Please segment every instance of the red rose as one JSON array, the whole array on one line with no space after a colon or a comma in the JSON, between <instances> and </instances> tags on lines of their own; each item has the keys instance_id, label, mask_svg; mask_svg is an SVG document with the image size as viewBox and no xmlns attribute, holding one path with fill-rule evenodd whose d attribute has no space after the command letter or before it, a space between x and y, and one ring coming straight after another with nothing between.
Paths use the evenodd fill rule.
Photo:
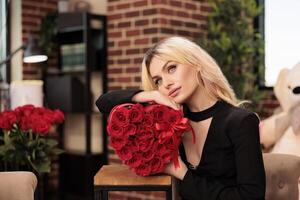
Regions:
<instances>
[{"instance_id":1,"label":"red rose","mask_svg":"<svg viewBox=\"0 0 300 200\"><path fill-rule=\"evenodd\" d=\"M110 145L117 150L119 150L126 145L127 141L124 137L110 137Z\"/></svg>"},{"instance_id":2,"label":"red rose","mask_svg":"<svg viewBox=\"0 0 300 200\"><path fill-rule=\"evenodd\" d=\"M20 112L22 116L30 116L33 111L35 107L32 105L28 104L28 105L21 106L16 108L15 111Z\"/></svg>"},{"instance_id":3,"label":"red rose","mask_svg":"<svg viewBox=\"0 0 300 200\"><path fill-rule=\"evenodd\" d=\"M141 166L142 160L141 156L137 155L139 154L134 154L134 156L130 159L125 161L125 164L133 168L135 168L139 166L140 164Z\"/></svg>"},{"instance_id":4,"label":"red rose","mask_svg":"<svg viewBox=\"0 0 300 200\"><path fill-rule=\"evenodd\" d=\"M24 132L30 130L28 129L32 129L32 124L30 118L22 117L20 121L20 129Z\"/></svg>"},{"instance_id":5,"label":"red rose","mask_svg":"<svg viewBox=\"0 0 300 200\"><path fill-rule=\"evenodd\" d=\"M125 135L135 135L137 131L137 127L133 124L129 124L123 127L123 131Z\"/></svg>"},{"instance_id":6,"label":"red rose","mask_svg":"<svg viewBox=\"0 0 300 200\"><path fill-rule=\"evenodd\" d=\"M64 120L64 114L58 109L54 110L53 113L54 123L62 123Z\"/></svg>"},{"instance_id":7,"label":"red rose","mask_svg":"<svg viewBox=\"0 0 300 200\"><path fill-rule=\"evenodd\" d=\"M154 138L151 138L147 140L140 140L138 143L139 147L139 151L144 152L148 151L152 146L154 141Z\"/></svg>"},{"instance_id":8,"label":"red rose","mask_svg":"<svg viewBox=\"0 0 300 200\"><path fill-rule=\"evenodd\" d=\"M32 131L35 133L42 134L44 135L48 133L50 129L50 127L48 123L42 120L34 122Z\"/></svg>"},{"instance_id":9,"label":"red rose","mask_svg":"<svg viewBox=\"0 0 300 200\"><path fill-rule=\"evenodd\" d=\"M175 111L177 110L170 109L166 114L165 118L167 123L173 125L180 122L180 121L183 117L180 111Z\"/></svg>"},{"instance_id":10,"label":"red rose","mask_svg":"<svg viewBox=\"0 0 300 200\"><path fill-rule=\"evenodd\" d=\"M169 150L165 152L163 152L165 153L161 155L161 159L166 163L170 162L172 158L171 151Z\"/></svg>"},{"instance_id":11,"label":"red rose","mask_svg":"<svg viewBox=\"0 0 300 200\"><path fill-rule=\"evenodd\" d=\"M139 175L144 176L150 175L149 174L151 173L151 169L148 164L145 163L138 166L138 167L133 170Z\"/></svg>"},{"instance_id":12,"label":"red rose","mask_svg":"<svg viewBox=\"0 0 300 200\"><path fill-rule=\"evenodd\" d=\"M148 140L154 137L156 135L154 135L152 130L147 127L148 128L142 128L138 133L138 140Z\"/></svg>"},{"instance_id":13,"label":"red rose","mask_svg":"<svg viewBox=\"0 0 300 200\"><path fill-rule=\"evenodd\" d=\"M128 148L130 148L132 152L136 152L139 151L139 147L136 139L130 139L130 137L127 144Z\"/></svg>"},{"instance_id":14,"label":"red rose","mask_svg":"<svg viewBox=\"0 0 300 200\"><path fill-rule=\"evenodd\" d=\"M128 113L128 117L130 121L130 122L134 123L139 122L141 122L143 118L143 106L140 104L136 104L130 108Z\"/></svg>"},{"instance_id":15,"label":"red rose","mask_svg":"<svg viewBox=\"0 0 300 200\"><path fill-rule=\"evenodd\" d=\"M14 113L16 112L10 111L4 111L1 115L2 120L1 121L1 128L5 130L11 130L13 125L14 124L18 122L18 119L16 114Z\"/></svg>"},{"instance_id":16,"label":"red rose","mask_svg":"<svg viewBox=\"0 0 300 200\"><path fill-rule=\"evenodd\" d=\"M124 136L123 129L121 126L116 123L109 123L107 127L107 133L108 131L109 135L114 136L121 137L119 136Z\"/></svg>"},{"instance_id":17,"label":"red rose","mask_svg":"<svg viewBox=\"0 0 300 200\"><path fill-rule=\"evenodd\" d=\"M150 147L150 149L144 152L143 152L142 156L143 154L143 159L146 161L150 161L154 156L154 149L153 151Z\"/></svg>"},{"instance_id":18,"label":"red rose","mask_svg":"<svg viewBox=\"0 0 300 200\"><path fill-rule=\"evenodd\" d=\"M113 115L111 116L113 116L111 120L115 123L116 123L121 126L123 126L127 125L129 120L128 118L128 114L129 110L127 108L123 107L118 107L117 109L112 111Z\"/></svg>"},{"instance_id":19,"label":"red rose","mask_svg":"<svg viewBox=\"0 0 300 200\"><path fill-rule=\"evenodd\" d=\"M132 152L128 146L125 146L119 150L116 150L117 153L120 158L124 161L131 159L133 157L133 153Z\"/></svg>"},{"instance_id":20,"label":"red rose","mask_svg":"<svg viewBox=\"0 0 300 200\"><path fill-rule=\"evenodd\" d=\"M149 165L151 166L149 166L152 170L153 172L158 173L163 171L165 167L165 163L160 157L156 156L149 162Z\"/></svg>"},{"instance_id":21,"label":"red rose","mask_svg":"<svg viewBox=\"0 0 300 200\"><path fill-rule=\"evenodd\" d=\"M152 115L148 114L145 114L143 120L143 126L153 128L154 123L154 119L153 119Z\"/></svg>"},{"instance_id":22,"label":"red rose","mask_svg":"<svg viewBox=\"0 0 300 200\"><path fill-rule=\"evenodd\" d=\"M177 167L179 163L173 160L177 155L178 158L178 146L181 141L183 132L190 130L187 118L183 118L183 112L174 110L164 105L152 104L144 107L140 104L133 104L127 103L116 106L112 111L108 119L107 131L111 137L110 145L115 149L117 154L122 161L131 168L137 174L143 176L160 172L162 172L166 164L172 160Z\"/></svg>"}]
</instances>

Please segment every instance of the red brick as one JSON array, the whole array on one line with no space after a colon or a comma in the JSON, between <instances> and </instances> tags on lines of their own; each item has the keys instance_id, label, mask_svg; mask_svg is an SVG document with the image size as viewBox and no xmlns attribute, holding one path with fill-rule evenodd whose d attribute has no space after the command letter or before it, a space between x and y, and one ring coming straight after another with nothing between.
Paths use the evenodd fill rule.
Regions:
<instances>
[{"instance_id":1,"label":"red brick","mask_svg":"<svg viewBox=\"0 0 300 200\"><path fill-rule=\"evenodd\" d=\"M141 77L139 75L138 77L134 77L134 81L137 82L141 82Z\"/></svg>"},{"instance_id":2,"label":"red brick","mask_svg":"<svg viewBox=\"0 0 300 200\"><path fill-rule=\"evenodd\" d=\"M112 15L108 15L108 21L113 20L121 19L122 18L122 14L114 14Z\"/></svg>"},{"instance_id":3,"label":"red brick","mask_svg":"<svg viewBox=\"0 0 300 200\"><path fill-rule=\"evenodd\" d=\"M200 10L206 12L210 12L214 10L211 8L211 7L203 5L201 5Z\"/></svg>"},{"instance_id":4,"label":"red brick","mask_svg":"<svg viewBox=\"0 0 300 200\"><path fill-rule=\"evenodd\" d=\"M161 33L172 34L176 33L175 32L175 30L170 28L161 28Z\"/></svg>"},{"instance_id":5,"label":"red brick","mask_svg":"<svg viewBox=\"0 0 300 200\"><path fill-rule=\"evenodd\" d=\"M109 50L108 53L109 56L120 55L122 55L122 50Z\"/></svg>"},{"instance_id":6,"label":"red brick","mask_svg":"<svg viewBox=\"0 0 300 200\"><path fill-rule=\"evenodd\" d=\"M113 11L114 10L114 6L112 5L110 5L107 7L108 11Z\"/></svg>"},{"instance_id":7,"label":"red brick","mask_svg":"<svg viewBox=\"0 0 300 200\"><path fill-rule=\"evenodd\" d=\"M161 8L160 11L161 14L169 15L173 15L174 14L173 10L164 8Z\"/></svg>"},{"instance_id":8,"label":"red brick","mask_svg":"<svg viewBox=\"0 0 300 200\"><path fill-rule=\"evenodd\" d=\"M118 74L122 73L122 68L109 68L108 71L109 74Z\"/></svg>"},{"instance_id":9,"label":"red brick","mask_svg":"<svg viewBox=\"0 0 300 200\"><path fill-rule=\"evenodd\" d=\"M140 15L140 12L138 11L133 11L125 13L125 17L136 17Z\"/></svg>"},{"instance_id":10,"label":"red brick","mask_svg":"<svg viewBox=\"0 0 300 200\"><path fill-rule=\"evenodd\" d=\"M126 68L126 72L129 73L133 73L140 72L140 68L138 67L135 67L131 68Z\"/></svg>"},{"instance_id":11,"label":"red brick","mask_svg":"<svg viewBox=\"0 0 300 200\"><path fill-rule=\"evenodd\" d=\"M119 90L123 88L119 86L108 86L108 91ZM114 161L115 161L115 160L114 159Z\"/></svg>"},{"instance_id":12,"label":"red brick","mask_svg":"<svg viewBox=\"0 0 300 200\"><path fill-rule=\"evenodd\" d=\"M109 23L108 26L109 31L110 30L114 29L115 25L113 23Z\"/></svg>"},{"instance_id":13,"label":"red brick","mask_svg":"<svg viewBox=\"0 0 300 200\"><path fill-rule=\"evenodd\" d=\"M129 64L130 63L130 59L120 59L116 62L119 64Z\"/></svg>"},{"instance_id":14,"label":"red brick","mask_svg":"<svg viewBox=\"0 0 300 200\"><path fill-rule=\"evenodd\" d=\"M140 53L140 49L130 49L126 50L126 52L127 55L135 54L139 54Z\"/></svg>"},{"instance_id":15,"label":"red brick","mask_svg":"<svg viewBox=\"0 0 300 200\"><path fill-rule=\"evenodd\" d=\"M178 35L185 36L190 36L193 34L189 31L182 30L178 30L176 31Z\"/></svg>"},{"instance_id":16,"label":"red brick","mask_svg":"<svg viewBox=\"0 0 300 200\"><path fill-rule=\"evenodd\" d=\"M115 7L118 9L123 9L130 8L130 4L129 3L125 3L123 4L119 4Z\"/></svg>"},{"instance_id":17,"label":"red brick","mask_svg":"<svg viewBox=\"0 0 300 200\"><path fill-rule=\"evenodd\" d=\"M134 64L141 64L142 62L142 58L135 58L134 60Z\"/></svg>"},{"instance_id":18,"label":"red brick","mask_svg":"<svg viewBox=\"0 0 300 200\"><path fill-rule=\"evenodd\" d=\"M178 26L182 26L183 22L178 20L172 20L171 18L170 23L171 25Z\"/></svg>"},{"instance_id":19,"label":"red brick","mask_svg":"<svg viewBox=\"0 0 300 200\"><path fill-rule=\"evenodd\" d=\"M182 7L182 3L179 1L171 0L170 3L171 6L180 7Z\"/></svg>"},{"instance_id":20,"label":"red brick","mask_svg":"<svg viewBox=\"0 0 300 200\"><path fill-rule=\"evenodd\" d=\"M143 10L143 14L144 16L148 15L152 15L156 14L158 10L154 8L155 9L149 9Z\"/></svg>"},{"instance_id":21,"label":"red brick","mask_svg":"<svg viewBox=\"0 0 300 200\"><path fill-rule=\"evenodd\" d=\"M148 48L143 48L142 51L143 55L144 54L150 49Z\"/></svg>"},{"instance_id":22,"label":"red brick","mask_svg":"<svg viewBox=\"0 0 300 200\"><path fill-rule=\"evenodd\" d=\"M149 34L158 33L158 29L156 28L146 28L148 29L144 29L143 33L144 31L144 34Z\"/></svg>"},{"instance_id":23,"label":"red brick","mask_svg":"<svg viewBox=\"0 0 300 200\"><path fill-rule=\"evenodd\" d=\"M114 47L115 43L113 41L109 41L111 42L108 42L108 46L110 47Z\"/></svg>"},{"instance_id":24,"label":"red brick","mask_svg":"<svg viewBox=\"0 0 300 200\"><path fill-rule=\"evenodd\" d=\"M144 38L142 39L137 39L135 40L135 44L139 45L140 44L148 44L149 42L149 38Z\"/></svg>"},{"instance_id":25,"label":"red brick","mask_svg":"<svg viewBox=\"0 0 300 200\"><path fill-rule=\"evenodd\" d=\"M131 82L132 78L131 80L131 77L120 77L116 78L116 80L122 83L122 82L125 83Z\"/></svg>"},{"instance_id":26,"label":"red brick","mask_svg":"<svg viewBox=\"0 0 300 200\"><path fill-rule=\"evenodd\" d=\"M114 60L108 60L108 64L110 65L114 64Z\"/></svg>"},{"instance_id":27,"label":"red brick","mask_svg":"<svg viewBox=\"0 0 300 200\"><path fill-rule=\"evenodd\" d=\"M118 31L119 32L109 32L108 35L109 38L118 38L122 36L122 32Z\"/></svg>"},{"instance_id":28,"label":"red brick","mask_svg":"<svg viewBox=\"0 0 300 200\"><path fill-rule=\"evenodd\" d=\"M185 8L191 10L196 10L197 8L198 7L194 4L190 3L185 3Z\"/></svg>"},{"instance_id":29,"label":"red brick","mask_svg":"<svg viewBox=\"0 0 300 200\"><path fill-rule=\"evenodd\" d=\"M139 20L135 21L135 26L144 26L149 24L149 20L147 19L141 19L143 20Z\"/></svg>"},{"instance_id":30,"label":"red brick","mask_svg":"<svg viewBox=\"0 0 300 200\"><path fill-rule=\"evenodd\" d=\"M133 6L136 7L147 6L148 5L148 1L146 0L141 0L143 1L138 1L133 3Z\"/></svg>"},{"instance_id":31,"label":"red brick","mask_svg":"<svg viewBox=\"0 0 300 200\"><path fill-rule=\"evenodd\" d=\"M167 4L167 0L152 0L151 2L153 5L158 4L162 4L163 5Z\"/></svg>"},{"instance_id":32,"label":"red brick","mask_svg":"<svg viewBox=\"0 0 300 200\"><path fill-rule=\"evenodd\" d=\"M140 35L140 30L131 30L126 32L126 36L130 37L131 36L136 36Z\"/></svg>"},{"instance_id":33,"label":"red brick","mask_svg":"<svg viewBox=\"0 0 300 200\"><path fill-rule=\"evenodd\" d=\"M208 28L207 24L202 24L200 25L201 29L205 30L209 29Z\"/></svg>"},{"instance_id":34,"label":"red brick","mask_svg":"<svg viewBox=\"0 0 300 200\"><path fill-rule=\"evenodd\" d=\"M192 14L192 18L194 19L201 20L207 20L207 17L203 15L197 14Z\"/></svg>"},{"instance_id":35,"label":"red brick","mask_svg":"<svg viewBox=\"0 0 300 200\"><path fill-rule=\"evenodd\" d=\"M186 27L191 28L197 28L197 24L192 22L186 22L185 25Z\"/></svg>"},{"instance_id":36,"label":"red brick","mask_svg":"<svg viewBox=\"0 0 300 200\"><path fill-rule=\"evenodd\" d=\"M125 46L129 46L130 44L130 40L125 40L127 41L119 41L118 44L119 47Z\"/></svg>"},{"instance_id":37,"label":"red brick","mask_svg":"<svg viewBox=\"0 0 300 200\"><path fill-rule=\"evenodd\" d=\"M111 83L111 82L115 82L115 78L111 78L111 77L106 80Z\"/></svg>"},{"instance_id":38,"label":"red brick","mask_svg":"<svg viewBox=\"0 0 300 200\"><path fill-rule=\"evenodd\" d=\"M120 28L130 27L131 26L131 22L120 22L118 25L119 29Z\"/></svg>"},{"instance_id":39,"label":"red brick","mask_svg":"<svg viewBox=\"0 0 300 200\"><path fill-rule=\"evenodd\" d=\"M179 11L175 14L178 14L176 15L180 17L184 17L188 18L189 17L189 13L187 11L185 12Z\"/></svg>"}]
</instances>

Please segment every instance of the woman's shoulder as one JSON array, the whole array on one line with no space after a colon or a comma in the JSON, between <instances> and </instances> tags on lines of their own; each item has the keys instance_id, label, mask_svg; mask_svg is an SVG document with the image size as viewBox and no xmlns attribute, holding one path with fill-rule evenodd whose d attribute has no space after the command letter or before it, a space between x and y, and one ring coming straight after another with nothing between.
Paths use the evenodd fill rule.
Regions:
<instances>
[{"instance_id":1,"label":"woman's shoulder","mask_svg":"<svg viewBox=\"0 0 300 200\"><path fill-rule=\"evenodd\" d=\"M231 105L231 104L225 102L226 106L225 106L226 108L224 114L226 116L222 116L225 117L227 119L230 124L235 123L240 123L245 120L257 120L255 121L259 122L259 116L254 112L245 108Z\"/></svg>"}]
</instances>

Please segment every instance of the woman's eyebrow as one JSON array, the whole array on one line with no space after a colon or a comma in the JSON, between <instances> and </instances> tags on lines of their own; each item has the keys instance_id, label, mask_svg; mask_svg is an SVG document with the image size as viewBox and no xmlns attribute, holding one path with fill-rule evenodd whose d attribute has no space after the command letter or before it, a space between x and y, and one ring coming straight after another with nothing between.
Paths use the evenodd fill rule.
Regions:
<instances>
[{"instance_id":1,"label":"woman's eyebrow","mask_svg":"<svg viewBox=\"0 0 300 200\"><path fill-rule=\"evenodd\" d=\"M168 61L163 65L162 70L162 71L165 70L166 66L167 68L168 63L173 62L170 60ZM152 76L154 77L150 77L153 79L159 77L157 76Z\"/></svg>"}]
</instances>

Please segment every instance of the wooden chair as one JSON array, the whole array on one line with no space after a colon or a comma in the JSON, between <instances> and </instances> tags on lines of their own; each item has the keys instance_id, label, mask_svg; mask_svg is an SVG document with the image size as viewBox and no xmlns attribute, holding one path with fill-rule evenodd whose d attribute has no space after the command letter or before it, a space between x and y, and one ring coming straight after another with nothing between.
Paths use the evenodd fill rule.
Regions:
<instances>
[{"instance_id":1,"label":"wooden chair","mask_svg":"<svg viewBox=\"0 0 300 200\"><path fill-rule=\"evenodd\" d=\"M166 200L172 200L172 180L171 176L165 175L155 175L144 177L139 176L134 173L125 165L104 165L97 173L94 177L94 185L95 199L108 200L108 192L111 191L166 191Z\"/></svg>"}]
</instances>

